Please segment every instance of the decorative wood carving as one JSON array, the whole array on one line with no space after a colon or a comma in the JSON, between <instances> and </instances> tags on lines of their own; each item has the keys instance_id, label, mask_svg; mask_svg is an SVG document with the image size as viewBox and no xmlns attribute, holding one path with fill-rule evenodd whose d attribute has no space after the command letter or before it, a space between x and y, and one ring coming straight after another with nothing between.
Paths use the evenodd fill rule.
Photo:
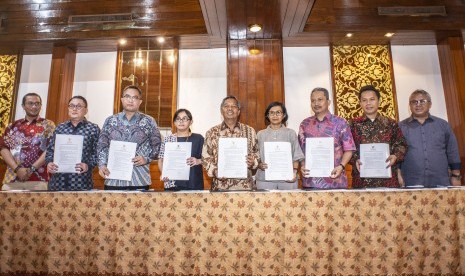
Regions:
<instances>
[{"instance_id":1,"label":"decorative wood carving","mask_svg":"<svg viewBox=\"0 0 465 276\"><path fill-rule=\"evenodd\" d=\"M361 87L365 85L373 85L380 90L381 95L380 108L380 113L395 120L398 120L398 115L390 50L390 47L386 45L365 45L361 46L333 46L331 49L332 57L334 102L336 114L346 119L357 117L362 114L358 98L358 92Z\"/></svg>"}]
</instances>

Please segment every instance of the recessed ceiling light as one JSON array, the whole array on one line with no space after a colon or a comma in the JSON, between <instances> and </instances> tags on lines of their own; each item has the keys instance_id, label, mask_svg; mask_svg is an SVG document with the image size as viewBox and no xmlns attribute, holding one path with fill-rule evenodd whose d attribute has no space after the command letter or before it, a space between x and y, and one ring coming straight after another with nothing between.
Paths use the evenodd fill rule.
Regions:
<instances>
[{"instance_id":1,"label":"recessed ceiling light","mask_svg":"<svg viewBox=\"0 0 465 276\"><path fill-rule=\"evenodd\" d=\"M262 30L262 26L259 24L251 24L253 25L249 25L248 29L250 30L248 31L254 32L258 32Z\"/></svg>"},{"instance_id":2,"label":"recessed ceiling light","mask_svg":"<svg viewBox=\"0 0 465 276\"><path fill-rule=\"evenodd\" d=\"M158 37L157 39L158 43L164 43L165 42L165 38L163 37Z\"/></svg>"},{"instance_id":3,"label":"recessed ceiling light","mask_svg":"<svg viewBox=\"0 0 465 276\"><path fill-rule=\"evenodd\" d=\"M127 41L126 39L122 38L120 39L119 39L118 43L121 45L126 45Z\"/></svg>"},{"instance_id":4,"label":"recessed ceiling light","mask_svg":"<svg viewBox=\"0 0 465 276\"><path fill-rule=\"evenodd\" d=\"M386 32L385 37L391 37L395 34L393 33L387 33Z\"/></svg>"},{"instance_id":5,"label":"recessed ceiling light","mask_svg":"<svg viewBox=\"0 0 465 276\"><path fill-rule=\"evenodd\" d=\"M347 33L346 36L347 37L349 38L353 36L353 34L351 33Z\"/></svg>"}]
</instances>

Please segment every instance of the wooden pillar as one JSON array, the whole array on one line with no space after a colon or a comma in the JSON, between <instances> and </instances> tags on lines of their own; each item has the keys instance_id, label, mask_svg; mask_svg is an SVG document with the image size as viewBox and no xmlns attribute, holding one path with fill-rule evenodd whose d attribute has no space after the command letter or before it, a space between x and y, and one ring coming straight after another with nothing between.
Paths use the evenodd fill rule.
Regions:
<instances>
[{"instance_id":1,"label":"wooden pillar","mask_svg":"<svg viewBox=\"0 0 465 276\"><path fill-rule=\"evenodd\" d=\"M75 51L67 47L54 47L52 51L52 60L49 84L48 96L46 112L46 118L53 121L56 125L68 119L68 109L67 104L69 99L72 98L75 67L76 53Z\"/></svg>"},{"instance_id":2,"label":"wooden pillar","mask_svg":"<svg viewBox=\"0 0 465 276\"><path fill-rule=\"evenodd\" d=\"M240 120L258 130L265 128L264 115L266 108L270 102L275 101L284 102L284 81L283 58L282 41L279 39L270 39L266 40L228 40L228 95L233 95L237 97L242 104ZM250 49L258 50L258 53L250 54Z\"/></svg>"},{"instance_id":3,"label":"wooden pillar","mask_svg":"<svg viewBox=\"0 0 465 276\"><path fill-rule=\"evenodd\" d=\"M464 173L465 161L465 86L465 58L464 41L461 36L446 37L438 43L438 52L445 97L449 124L450 124L458 140L460 154L462 165L462 174Z\"/></svg>"}]
</instances>

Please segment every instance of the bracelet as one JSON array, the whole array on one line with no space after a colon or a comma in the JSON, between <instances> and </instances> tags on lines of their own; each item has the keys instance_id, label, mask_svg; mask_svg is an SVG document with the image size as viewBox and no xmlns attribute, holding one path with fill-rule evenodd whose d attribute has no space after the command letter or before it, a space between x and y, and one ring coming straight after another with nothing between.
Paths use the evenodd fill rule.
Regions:
<instances>
[{"instance_id":1,"label":"bracelet","mask_svg":"<svg viewBox=\"0 0 465 276\"><path fill-rule=\"evenodd\" d=\"M17 174L17 172L21 167L21 165L19 165L13 170L15 174L16 172Z\"/></svg>"},{"instance_id":2,"label":"bracelet","mask_svg":"<svg viewBox=\"0 0 465 276\"><path fill-rule=\"evenodd\" d=\"M345 170L345 166L341 163L339 164L343 169L344 170Z\"/></svg>"}]
</instances>

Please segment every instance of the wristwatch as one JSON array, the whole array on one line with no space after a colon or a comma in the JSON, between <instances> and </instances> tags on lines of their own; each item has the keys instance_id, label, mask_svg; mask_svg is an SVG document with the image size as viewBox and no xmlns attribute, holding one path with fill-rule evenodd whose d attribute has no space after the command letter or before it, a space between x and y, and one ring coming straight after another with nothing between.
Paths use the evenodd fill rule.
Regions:
<instances>
[{"instance_id":1,"label":"wristwatch","mask_svg":"<svg viewBox=\"0 0 465 276\"><path fill-rule=\"evenodd\" d=\"M29 169L32 171L30 172L36 172L36 168L35 167L31 165Z\"/></svg>"},{"instance_id":2,"label":"wristwatch","mask_svg":"<svg viewBox=\"0 0 465 276\"><path fill-rule=\"evenodd\" d=\"M462 176L461 174L455 174L451 173L451 177L453 177L457 179L457 180L461 180Z\"/></svg>"},{"instance_id":3,"label":"wristwatch","mask_svg":"<svg viewBox=\"0 0 465 276\"><path fill-rule=\"evenodd\" d=\"M14 169L14 173L18 173L17 172L21 167L21 165L19 165Z\"/></svg>"}]
</instances>

